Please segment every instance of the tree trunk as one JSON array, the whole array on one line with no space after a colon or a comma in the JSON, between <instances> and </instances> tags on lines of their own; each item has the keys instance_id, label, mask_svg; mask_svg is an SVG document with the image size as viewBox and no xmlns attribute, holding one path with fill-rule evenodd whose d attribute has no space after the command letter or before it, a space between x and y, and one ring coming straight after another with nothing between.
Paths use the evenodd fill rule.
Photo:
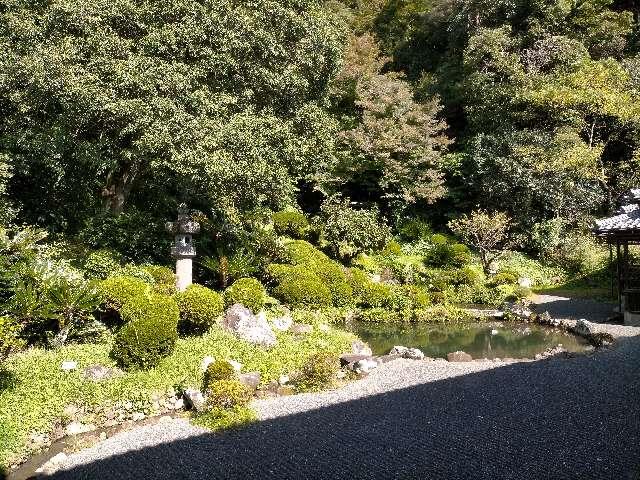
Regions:
<instances>
[{"instance_id":1,"label":"tree trunk","mask_svg":"<svg viewBox=\"0 0 640 480\"><path fill-rule=\"evenodd\" d=\"M133 162L118 166L119 168L110 172L107 177L106 185L102 192L103 200L103 211L117 215L121 214L124 209L125 204L137 178L139 171L139 162Z\"/></svg>"}]
</instances>

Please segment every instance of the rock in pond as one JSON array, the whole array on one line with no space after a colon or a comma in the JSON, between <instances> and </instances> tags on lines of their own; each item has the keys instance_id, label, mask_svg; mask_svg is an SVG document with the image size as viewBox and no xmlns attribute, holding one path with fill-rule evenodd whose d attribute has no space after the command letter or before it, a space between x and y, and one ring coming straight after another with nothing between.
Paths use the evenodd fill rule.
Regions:
<instances>
[{"instance_id":1,"label":"rock in pond","mask_svg":"<svg viewBox=\"0 0 640 480\"><path fill-rule=\"evenodd\" d=\"M447 354L447 360L450 362L469 362L473 360L473 358L467 353L463 351L454 351L456 352L451 352Z\"/></svg>"},{"instance_id":2,"label":"rock in pond","mask_svg":"<svg viewBox=\"0 0 640 480\"><path fill-rule=\"evenodd\" d=\"M226 312L223 322L223 326L234 333L240 338L251 343L267 347L273 347L277 342L275 335L268 323L264 315L256 316L247 308L240 304L234 304Z\"/></svg>"}]
</instances>

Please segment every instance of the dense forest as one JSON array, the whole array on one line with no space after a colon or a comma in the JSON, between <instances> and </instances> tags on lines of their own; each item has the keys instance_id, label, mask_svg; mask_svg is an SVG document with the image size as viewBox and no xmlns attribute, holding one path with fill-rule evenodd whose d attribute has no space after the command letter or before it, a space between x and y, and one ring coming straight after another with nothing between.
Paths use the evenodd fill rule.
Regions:
<instances>
[{"instance_id":1,"label":"dense forest","mask_svg":"<svg viewBox=\"0 0 640 480\"><path fill-rule=\"evenodd\" d=\"M183 201L201 213L204 230L200 243L205 253L245 248L253 226L272 210L299 209L317 219L350 212L352 223L378 219L397 230L416 217L441 230L450 219L476 208L505 211L512 220L519 248L535 253L568 230L588 226L593 216L613 210L621 193L640 181L640 4L630 0L378 0L354 2L299 0L237 2L225 0L155 2L128 0L104 2L3 0L0 9L0 148L4 224L44 227L53 238L73 239L92 248L112 247L136 261L161 261L168 256L168 239L161 227Z\"/></svg>"}]
</instances>

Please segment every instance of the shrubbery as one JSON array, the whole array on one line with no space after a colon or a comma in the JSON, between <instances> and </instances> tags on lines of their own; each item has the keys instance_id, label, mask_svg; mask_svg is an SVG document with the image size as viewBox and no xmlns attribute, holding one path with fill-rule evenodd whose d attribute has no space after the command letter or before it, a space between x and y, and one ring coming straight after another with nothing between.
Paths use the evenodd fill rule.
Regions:
<instances>
[{"instance_id":1,"label":"shrubbery","mask_svg":"<svg viewBox=\"0 0 640 480\"><path fill-rule=\"evenodd\" d=\"M215 322L217 318L224 310L224 301L221 295L214 291L200 285L192 284L183 291L176 294L175 299L180 312L180 331L185 333L194 332L201 333L209 329Z\"/></svg>"},{"instance_id":2,"label":"shrubbery","mask_svg":"<svg viewBox=\"0 0 640 480\"><path fill-rule=\"evenodd\" d=\"M317 391L331 385L340 367L338 359L333 355L325 353L319 353L309 357L301 369L300 375L296 382L296 386L299 391Z\"/></svg>"},{"instance_id":3,"label":"shrubbery","mask_svg":"<svg viewBox=\"0 0 640 480\"><path fill-rule=\"evenodd\" d=\"M19 335L22 329L20 325L16 321L9 317L5 316L0 316L0 362L3 362L8 356L24 347L24 342L20 339Z\"/></svg>"},{"instance_id":4,"label":"shrubbery","mask_svg":"<svg viewBox=\"0 0 640 480\"><path fill-rule=\"evenodd\" d=\"M273 214L272 217L275 232L279 235L285 236L296 239L303 239L308 237L310 228L309 220L301 213L293 211L281 211Z\"/></svg>"},{"instance_id":5,"label":"shrubbery","mask_svg":"<svg viewBox=\"0 0 640 480\"><path fill-rule=\"evenodd\" d=\"M204 373L202 390L206 392L208 390L212 387L214 383L223 380L232 380L235 376L235 369L228 361L222 360L216 360L208 365L208 366Z\"/></svg>"},{"instance_id":6,"label":"shrubbery","mask_svg":"<svg viewBox=\"0 0 640 480\"><path fill-rule=\"evenodd\" d=\"M352 258L362 252L380 250L391 238L390 228L381 220L378 210L355 209L351 207L348 201L336 198L327 200L322 206L321 213L322 223L320 237L320 245L328 248L334 256L344 259Z\"/></svg>"},{"instance_id":7,"label":"shrubbery","mask_svg":"<svg viewBox=\"0 0 640 480\"><path fill-rule=\"evenodd\" d=\"M141 280L136 278L124 276L114 276L100 282L98 286L98 292L101 296L103 305L108 309L119 311L122 306L131 300L142 296L150 290L149 285Z\"/></svg>"},{"instance_id":8,"label":"shrubbery","mask_svg":"<svg viewBox=\"0 0 640 480\"><path fill-rule=\"evenodd\" d=\"M176 276L172 269L164 266L152 265L146 265L141 267L142 270L152 277L153 281L153 290L161 294L168 295L172 295L176 293Z\"/></svg>"},{"instance_id":9,"label":"shrubbery","mask_svg":"<svg viewBox=\"0 0 640 480\"><path fill-rule=\"evenodd\" d=\"M471 253L468 247L462 244L454 243L448 243L445 236L435 234L432 238L433 246L428 252L425 259L427 265L435 267L461 267L467 264L471 261Z\"/></svg>"},{"instance_id":10,"label":"shrubbery","mask_svg":"<svg viewBox=\"0 0 640 480\"><path fill-rule=\"evenodd\" d=\"M273 290L274 296L286 304L296 307L302 306L307 307L326 307L332 305L332 295L331 291L318 276L303 265L292 266L276 264L273 264L268 267L268 272L275 280L277 284Z\"/></svg>"},{"instance_id":11,"label":"shrubbery","mask_svg":"<svg viewBox=\"0 0 640 480\"><path fill-rule=\"evenodd\" d=\"M128 369L146 369L156 366L161 359L169 355L173 350L177 337L177 329L179 318L179 310L174 300L170 297L152 293L128 299L119 311L125 323L117 332L111 354L121 367Z\"/></svg>"},{"instance_id":12,"label":"shrubbery","mask_svg":"<svg viewBox=\"0 0 640 480\"><path fill-rule=\"evenodd\" d=\"M242 278L237 280L229 287L225 290L224 295L225 305L230 306L234 304L239 303L256 313L263 309L267 296L265 288L258 280L251 278Z\"/></svg>"},{"instance_id":13,"label":"shrubbery","mask_svg":"<svg viewBox=\"0 0 640 480\"><path fill-rule=\"evenodd\" d=\"M102 249L90 253L85 260L83 267L88 277L98 279L105 279L110 276L117 274L121 268L122 258L118 253L108 249Z\"/></svg>"},{"instance_id":14,"label":"shrubbery","mask_svg":"<svg viewBox=\"0 0 640 480\"><path fill-rule=\"evenodd\" d=\"M248 387L236 379L229 379L227 380L219 380L214 382L209 385L206 392L207 394L206 405L208 409L230 409L236 407L246 407L252 398L252 394Z\"/></svg>"}]
</instances>

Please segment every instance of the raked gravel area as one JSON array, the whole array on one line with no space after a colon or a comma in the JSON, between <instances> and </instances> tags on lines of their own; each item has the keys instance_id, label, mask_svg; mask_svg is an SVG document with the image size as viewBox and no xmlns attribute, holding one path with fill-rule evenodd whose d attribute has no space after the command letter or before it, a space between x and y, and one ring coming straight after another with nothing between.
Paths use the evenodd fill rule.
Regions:
<instances>
[{"instance_id":1,"label":"raked gravel area","mask_svg":"<svg viewBox=\"0 0 640 480\"><path fill-rule=\"evenodd\" d=\"M364 378L335 391L261 400L253 403L261 421L236 432L213 435L178 418L120 433L88 449L69 455L53 478L60 479L287 479L511 479L515 480L574 479L640 480L640 336L640 328L600 324L598 328L620 338L615 348L573 358L520 362L473 361L465 362L396 360L383 365Z\"/></svg>"}]
</instances>

